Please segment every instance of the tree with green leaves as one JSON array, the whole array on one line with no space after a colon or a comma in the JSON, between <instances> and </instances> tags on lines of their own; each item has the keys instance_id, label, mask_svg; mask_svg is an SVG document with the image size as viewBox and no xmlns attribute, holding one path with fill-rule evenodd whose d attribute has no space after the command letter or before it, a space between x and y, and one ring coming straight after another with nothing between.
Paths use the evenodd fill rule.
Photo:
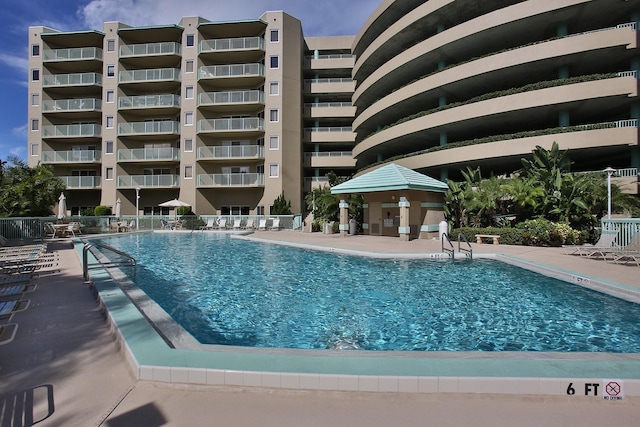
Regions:
<instances>
[{"instance_id":1,"label":"tree with green leaves","mask_svg":"<svg viewBox=\"0 0 640 427\"><path fill-rule=\"evenodd\" d=\"M61 193L65 188L64 182L59 178L54 176L52 170L47 166L40 164L31 169L23 160L16 157L8 157L9 166L4 162L0 162L0 216L5 217L47 216L53 214L52 209Z\"/></svg>"},{"instance_id":2,"label":"tree with green leaves","mask_svg":"<svg viewBox=\"0 0 640 427\"><path fill-rule=\"evenodd\" d=\"M280 196L275 199L271 210L271 215L291 215L292 211L291 210L291 202L286 200L286 199L283 191Z\"/></svg>"}]
</instances>

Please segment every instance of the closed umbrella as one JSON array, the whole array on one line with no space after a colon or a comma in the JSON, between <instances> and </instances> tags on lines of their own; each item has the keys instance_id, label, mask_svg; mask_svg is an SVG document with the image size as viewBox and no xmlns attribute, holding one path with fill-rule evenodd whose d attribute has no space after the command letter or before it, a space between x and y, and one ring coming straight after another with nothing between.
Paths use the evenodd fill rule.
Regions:
<instances>
[{"instance_id":1,"label":"closed umbrella","mask_svg":"<svg viewBox=\"0 0 640 427\"><path fill-rule=\"evenodd\" d=\"M115 212L115 216L116 218L120 218L121 216L121 201L119 197L116 201Z\"/></svg>"},{"instance_id":2,"label":"closed umbrella","mask_svg":"<svg viewBox=\"0 0 640 427\"><path fill-rule=\"evenodd\" d=\"M66 217L66 199L63 193L62 192L59 198L58 213L57 217L58 219L62 219Z\"/></svg>"}]
</instances>

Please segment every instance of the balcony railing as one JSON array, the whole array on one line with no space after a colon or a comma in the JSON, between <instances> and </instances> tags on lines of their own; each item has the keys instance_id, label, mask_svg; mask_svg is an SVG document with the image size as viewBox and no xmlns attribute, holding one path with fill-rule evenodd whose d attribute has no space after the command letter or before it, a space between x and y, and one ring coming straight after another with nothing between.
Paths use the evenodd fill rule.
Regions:
<instances>
[{"instance_id":1,"label":"balcony railing","mask_svg":"<svg viewBox=\"0 0 640 427\"><path fill-rule=\"evenodd\" d=\"M244 159L259 159L264 158L264 147L255 145L241 145L237 146L207 146L198 148L198 160L211 159L229 159L233 158Z\"/></svg>"},{"instance_id":2,"label":"balcony railing","mask_svg":"<svg viewBox=\"0 0 640 427\"><path fill-rule=\"evenodd\" d=\"M264 92L257 90L247 90L245 91L229 91L205 93L200 94L198 98L198 105L202 106L205 105L217 105L240 104L257 104L255 103L264 104Z\"/></svg>"},{"instance_id":3,"label":"balcony railing","mask_svg":"<svg viewBox=\"0 0 640 427\"><path fill-rule=\"evenodd\" d=\"M265 77L265 65L253 63L255 64L237 64L227 65L207 66L199 68L199 78L203 79L218 78L243 77L253 77L257 76L261 77Z\"/></svg>"},{"instance_id":4,"label":"balcony railing","mask_svg":"<svg viewBox=\"0 0 640 427\"><path fill-rule=\"evenodd\" d=\"M43 112L65 112L88 111L101 111L101 100L93 98L86 98L84 99L74 99L52 100L47 100L43 101Z\"/></svg>"},{"instance_id":5,"label":"balcony railing","mask_svg":"<svg viewBox=\"0 0 640 427\"><path fill-rule=\"evenodd\" d=\"M200 53L211 52L224 52L231 51L254 50L265 50L265 43L263 38L259 37L246 37L244 38L236 38L220 39L204 40L200 42L199 49Z\"/></svg>"},{"instance_id":6,"label":"balcony railing","mask_svg":"<svg viewBox=\"0 0 640 427\"><path fill-rule=\"evenodd\" d=\"M66 74L44 75L43 78L43 86L48 87L57 86L55 87L66 86L79 86L102 85L102 75L95 73L74 73L72 74Z\"/></svg>"},{"instance_id":7,"label":"balcony railing","mask_svg":"<svg viewBox=\"0 0 640 427\"><path fill-rule=\"evenodd\" d=\"M306 128L304 129L305 133L318 132L353 132L353 131L352 127L314 127L310 128Z\"/></svg>"},{"instance_id":8,"label":"balcony railing","mask_svg":"<svg viewBox=\"0 0 640 427\"><path fill-rule=\"evenodd\" d=\"M218 132L239 131L237 132L246 131L259 131L264 130L264 121L260 118L251 117L247 118L232 118L218 119L198 120L197 132Z\"/></svg>"},{"instance_id":9,"label":"balcony railing","mask_svg":"<svg viewBox=\"0 0 640 427\"><path fill-rule=\"evenodd\" d=\"M96 59L101 61L102 57L102 49L94 47L84 47L82 48L54 49L48 49L43 51L43 61L47 62L60 61L92 60Z\"/></svg>"},{"instance_id":10,"label":"balcony railing","mask_svg":"<svg viewBox=\"0 0 640 427\"><path fill-rule=\"evenodd\" d=\"M260 173L231 173L229 174L201 174L197 176L197 187L259 187L264 186L264 174Z\"/></svg>"},{"instance_id":11,"label":"balcony railing","mask_svg":"<svg viewBox=\"0 0 640 427\"><path fill-rule=\"evenodd\" d=\"M352 151L340 151L336 152L330 151L332 152L310 152L304 153L305 157L343 157L352 158L353 156Z\"/></svg>"},{"instance_id":12,"label":"balcony railing","mask_svg":"<svg viewBox=\"0 0 640 427\"><path fill-rule=\"evenodd\" d=\"M70 151L42 151L42 163L95 163L100 162L102 152L94 150L74 150Z\"/></svg>"},{"instance_id":13,"label":"balcony railing","mask_svg":"<svg viewBox=\"0 0 640 427\"><path fill-rule=\"evenodd\" d=\"M332 108L351 107L353 106L352 102L326 102L322 103L306 103L304 104L305 108Z\"/></svg>"},{"instance_id":14,"label":"balcony railing","mask_svg":"<svg viewBox=\"0 0 640 427\"><path fill-rule=\"evenodd\" d=\"M174 188L179 186L179 175L125 175L117 177L117 188Z\"/></svg>"},{"instance_id":15,"label":"balcony railing","mask_svg":"<svg viewBox=\"0 0 640 427\"><path fill-rule=\"evenodd\" d=\"M117 150L117 155L118 161L163 161L178 161L180 158L180 150L176 148L166 147L160 147L158 148L123 149Z\"/></svg>"},{"instance_id":16,"label":"balcony railing","mask_svg":"<svg viewBox=\"0 0 640 427\"><path fill-rule=\"evenodd\" d=\"M59 176L62 180L68 189L99 189L101 186L101 176Z\"/></svg>"},{"instance_id":17,"label":"balcony railing","mask_svg":"<svg viewBox=\"0 0 640 427\"><path fill-rule=\"evenodd\" d=\"M180 98L178 95L168 94L161 94L157 95L148 95L120 97L118 97L119 108L122 109L155 108L170 107L180 107Z\"/></svg>"},{"instance_id":18,"label":"balcony railing","mask_svg":"<svg viewBox=\"0 0 640 427\"><path fill-rule=\"evenodd\" d=\"M180 130L180 124L176 121L151 121L149 122L136 122L122 123L118 124L118 135L132 135L155 134L178 134Z\"/></svg>"},{"instance_id":19,"label":"balcony railing","mask_svg":"<svg viewBox=\"0 0 640 427\"><path fill-rule=\"evenodd\" d=\"M137 44L129 45L121 45L119 54L121 58L131 57L148 56L173 55L181 55L181 46L179 43L171 42L160 42L158 43Z\"/></svg>"},{"instance_id":20,"label":"balcony railing","mask_svg":"<svg viewBox=\"0 0 640 427\"><path fill-rule=\"evenodd\" d=\"M162 81L180 81L180 70L173 68L163 68L159 69L128 70L119 72L119 83L125 83L153 82Z\"/></svg>"},{"instance_id":21,"label":"balcony railing","mask_svg":"<svg viewBox=\"0 0 640 427\"><path fill-rule=\"evenodd\" d=\"M306 79L305 78L304 83L308 85L322 83L322 84L327 83L352 83L355 81L351 78L349 77L345 77L343 78L324 78Z\"/></svg>"},{"instance_id":22,"label":"balcony railing","mask_svg":"<svg viewBox=\"0 0 640 427\"><path fill-rule=\"evenodd\" d=\"M101 134L101 127L97 124L73 124L71 125L63 125L43 126L42 130L42 134L44 138L83 137L99 137Z\"/></svg>"}]
</instances>

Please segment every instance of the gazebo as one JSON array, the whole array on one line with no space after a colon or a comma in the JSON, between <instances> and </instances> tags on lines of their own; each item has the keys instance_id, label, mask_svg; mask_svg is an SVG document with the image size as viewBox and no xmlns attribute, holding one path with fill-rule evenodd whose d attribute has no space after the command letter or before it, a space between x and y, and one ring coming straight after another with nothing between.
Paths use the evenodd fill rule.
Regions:
<instances>
[{"instance_id":1,"label":"gazebo","mask_svg":"<svg viewBox=\"0 0 640 427\"><path fill-rule=\"evenodd\" d=\"M438 237L439 224L444 218L444 194L447 190L447 184L430 177L394 163L391 163L331 188L332 194L362 194L364 198L363 211L364 211L363 226L365 234L380 236L394 236L407 241L413 238L425 238ZM340 203L340 232L342 236L347 235L349 229L348 220L348 204L343 198Z\"/></svg>"}]
</instances>

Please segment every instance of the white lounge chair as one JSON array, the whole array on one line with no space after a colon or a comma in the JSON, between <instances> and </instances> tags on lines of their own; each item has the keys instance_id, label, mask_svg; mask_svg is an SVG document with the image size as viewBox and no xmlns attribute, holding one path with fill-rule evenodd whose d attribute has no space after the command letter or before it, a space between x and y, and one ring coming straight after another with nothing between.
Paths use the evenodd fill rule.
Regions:
<instances>
[{"instance_id":1,"label":"white lounge chair","mask_svg":"<svg viewBox=\"0 0 640 427\"><path fill-rule=\"evenodd\" d=\"M612 249L604 253L604 258L606 262L623 263L634 262L640 268L640 233L635 233L630 238L629 242L624 247L617 249Z\"/></svg>"},{"instance_id":2,"label":"white lounge chair","mask_svg":"<svg viewBox=\"0 0 640 427\"><path fill-rule=\"evenodd\" d=\"M266 219L260 219L259 221L258 230L266 230L267 228L266 223Z\"/></svg>"},{"instance_id":3,"label":"white lounge chair","mask_svg":"<svg viewBox=\"0 0 640 427\"><path fill-rule=\"evenodd\" d=\"M242 220L237 218L235 220L234 218L233 229L234 230L240 230L241 228L241 224Z\"/></svg>"},{"instance_id":4,"label":"white lounge chair","mask_svg":"<svg viewBox=\"0 0 640 427\"><path fill-rule=\"evenodd\" d=\"M246 230L253 230L254 228L254 220L252 219L248 219L245 224L242 228Z\"/></svg>"},{"instance_id":5,"label":"white lounge chair","mask_svg":"<svg viewBox=\"0 0 640 427\"><path fill-rule=\"evenodd\" d=\"M219 218L218 223L218 227L216 228L222 229L226 229L226 225L227 221L226 218Z\"/></svg>"},{"instance_id":6,"label":"white lounge chair","mask_svg":"<svg viewBox=\"0 0 640 427\"><path fill-rule=\"evenodd\" d=\"M590 257L590 254L597 253L602 250L606 249L610 249L613 245L618 235L618 231L613 231L603 230L598 241L593 245L588 244L582 245L563 245L562 247L564 250L565 254L578 255Z\"/></svg>"},{"instance_id":7,"label":"white lounge chair","mask_svg":"<svg viewBox=\"0 0 640 427\"><path fill-rule=\"evenodd\" d=\"M217 227L216 218L208 218L207 223L206 225L200 227L200 230L211 230Z\"/></svg>"},{"instance_id":8,"label":"white lounge chair","mask_svg":"<svg viewBox=\"0 0 640 427\"><path fill-rule=\"evenodd\" d=\"M272 224L270 228L268 229L275 231L280 230L280 219L278 218L276 218L272 220Z\"/></svg>"}]
</instances>

